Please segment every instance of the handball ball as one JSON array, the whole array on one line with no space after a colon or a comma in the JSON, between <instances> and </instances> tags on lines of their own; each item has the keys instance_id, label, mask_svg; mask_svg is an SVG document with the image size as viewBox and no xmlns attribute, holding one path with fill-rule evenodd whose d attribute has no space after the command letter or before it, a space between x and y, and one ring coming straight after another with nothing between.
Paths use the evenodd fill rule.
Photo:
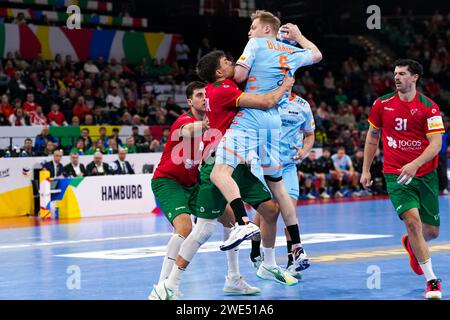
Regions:
<instances>
[{"instance_id":1,"label":"handball ball","mask_svg":"<svg viewBox=\"0 0 450 320\"><path fill-rule=\"evenodd\" d=\"M288 44L293 46L297 46L299 44L296 41L292 40L284 39L283 36L285 32L282 32L280 27L280 29L278 31L277 36L277 40L282 42L286 44Z\"/></svg>"}]
</instances>

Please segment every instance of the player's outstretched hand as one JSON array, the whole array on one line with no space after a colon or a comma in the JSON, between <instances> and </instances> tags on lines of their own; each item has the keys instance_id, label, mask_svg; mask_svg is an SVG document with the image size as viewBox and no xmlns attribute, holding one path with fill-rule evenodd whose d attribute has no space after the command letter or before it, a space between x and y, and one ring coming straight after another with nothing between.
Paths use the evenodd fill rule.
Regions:
<instances>
[{"instance_id":1,"label":"player's outstretched hand","mask_svg":"<svg viewBox=\"0 0 450 320\"><path fill-rule=\"evenodd\" d=\"M281 86L286 90L284 91L290 91L293 86L295 82L295 81L294 77L291 77L287 74L286 74L283 80L283 82Z\"/></svg>"},{"instance_id":2,"label":"player's outstretched hand","mask_svg":"<svg viewBox=\"0 0 450 320\"><path fill-rule=\"evenodd\" d=\"M297 25L290 23L288 23L281 26L280 30L283 38L289 40L293 40L298 42L298 40L302 35Z\"/></svg>"},{"instance_id":3,"label":"player's outstretched hand","mask_svg":"<svg viewBox=\"0 0 450 320\"><path fill-rule=\"evenodd\" d=\"M371 180L371 176L370 172L363 172L360 179L360 182L363 187L366 188L370 187L373 183L373 180Z\"/></svg>"}]
</instances>

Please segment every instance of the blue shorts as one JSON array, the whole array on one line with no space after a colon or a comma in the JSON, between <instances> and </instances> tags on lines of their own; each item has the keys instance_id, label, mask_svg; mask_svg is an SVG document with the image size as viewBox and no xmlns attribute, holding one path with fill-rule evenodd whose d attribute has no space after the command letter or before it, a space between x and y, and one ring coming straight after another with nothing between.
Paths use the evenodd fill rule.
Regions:
<instances>
[{"instance_id":1,"label":"blue shorts","mask_svg":"<svg viewBox=\"0 0 450 320\"><path fill-rule=\"evenodd\" d=\"M229 128L226 132L218 146L216 152L216 158L215 163L221 164L226 164L234 168L241 163L245 163L250 164L251 172L264 183L265 178L270 178L278 180L282 177L282 168L279 151L280 129L242 130Z\"/></svg>"},{"instance_id":2,"label":"blue shorts","mask_svg":"<svg viewBox=\"0 0 450 320\"><path fill-rule=\"evenodd\" d=\"M282 176L283 182L287 191L289 195L292 199L298 200L299 196L299 180L298 178L296 164L294 163L288 163L283 166L282 172Z\"/></svg>"}]
</instances>

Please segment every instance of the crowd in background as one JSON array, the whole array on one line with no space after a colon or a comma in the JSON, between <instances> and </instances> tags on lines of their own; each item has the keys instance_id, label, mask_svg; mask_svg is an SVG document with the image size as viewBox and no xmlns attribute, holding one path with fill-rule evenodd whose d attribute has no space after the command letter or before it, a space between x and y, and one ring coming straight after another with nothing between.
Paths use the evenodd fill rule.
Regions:
<instances>
[{"instance_id":1,"label":"crowd in background","mask_svg":"<svg viewBox=\"0 0 450 320\"><path fill-rule=\"evenodd\" d=\"M0 126L50 125L54 126L77 125L169 125L185 111L170 97L161 103L157 91L148 89L153 84L182 84L196 79L194 66L199 58L213 49L209 40L204 38L197 52L192 52L190 46L182 41L176 45L176 61L169 65L164 61L142 59L141 63L135 66L128 65L125 61L105 61L101 57L95 61L76 62L69 56L57 55L54 61L45 61L39 58L29 61L20 58L18 54L9 53L0 63ZM319 197L325 198L330 195L343 196L347 193L357 196L363 193L358 182L361 171L365 139L369 125L367 121L371 106L376 98L394 90L392 60L379 54L379 50L366 46L362 55L348 57L337 67L308 68L302 69L296 74L296 82L293 90L307 100L311 107L316 122L315 147L323 149L323 156L316 160L314 152L298 166L303 198L311 199ZM446 16L437 12L429 19L417 19L411 14L404 16L399 8L398 16L404 18L384 20L377 39L398 56L416 59L424 65L424 77L420 81L418 89L437 103L443 113L446 131L450 126L448 119L450 95L450 14ZM124 147L130 152L157 152L163 149L168 133L168 129L160 140L153 139L149 129L141 136L134 133L122 142L117 135L106 137L104 132L95 133L83 132L81 137L74 142L73 148L79 150L79 154L117 153L119 147ZM30 155L47 155L58 148L58 141L50 136L45 128L37 138ZM376 182L371 192L377 194L385 192L385 186L381 172L382 150L376 157L373 169ZM447 148L448 135L444 135L440 166L445 165L445 170L441 170L440 177L446 170ZM19 150L9 150L10 156L19 156L27 146L27 142ZM336 157L345 158L346 166L337 164ZM447 184L443 181L440 190L446 192ZM7 149L2 156L8 156Z\"/></svg>"}]
</instances>

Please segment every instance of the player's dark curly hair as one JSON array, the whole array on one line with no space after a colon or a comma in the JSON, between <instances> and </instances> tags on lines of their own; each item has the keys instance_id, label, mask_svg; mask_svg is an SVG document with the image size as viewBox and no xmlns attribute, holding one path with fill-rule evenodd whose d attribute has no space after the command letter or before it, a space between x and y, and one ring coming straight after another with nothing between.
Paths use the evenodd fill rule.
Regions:
<instances>
[{"instance_id":1,"label":"player's dark curly hair","mask_svg":"<svg viewBox=\"0 0 450 320\"><path fill-rule=\"evenodd\" d=\"M394 64L395 67L399 66L403 67L406 66L408 67L408 71L413 75L416 74L419 76L418 80L420 80L423 74L423 68L421 64L419 62L412 59L399 59L395 61Z\"/></svg>"},{"instance_id":2,"label":"player's dark curly hair","mask_svg":"<svg viewBox=\"0 0 450 320\"><path fill-rule=\"evenodd\" d=\"M207 54L200 59L196 67L198 76L203 80L213 84L216 80L216 71L220 66L220 62L221 58L226 56L224 52L220 50L216 50Z\"/></svg>"}]
</instances>

